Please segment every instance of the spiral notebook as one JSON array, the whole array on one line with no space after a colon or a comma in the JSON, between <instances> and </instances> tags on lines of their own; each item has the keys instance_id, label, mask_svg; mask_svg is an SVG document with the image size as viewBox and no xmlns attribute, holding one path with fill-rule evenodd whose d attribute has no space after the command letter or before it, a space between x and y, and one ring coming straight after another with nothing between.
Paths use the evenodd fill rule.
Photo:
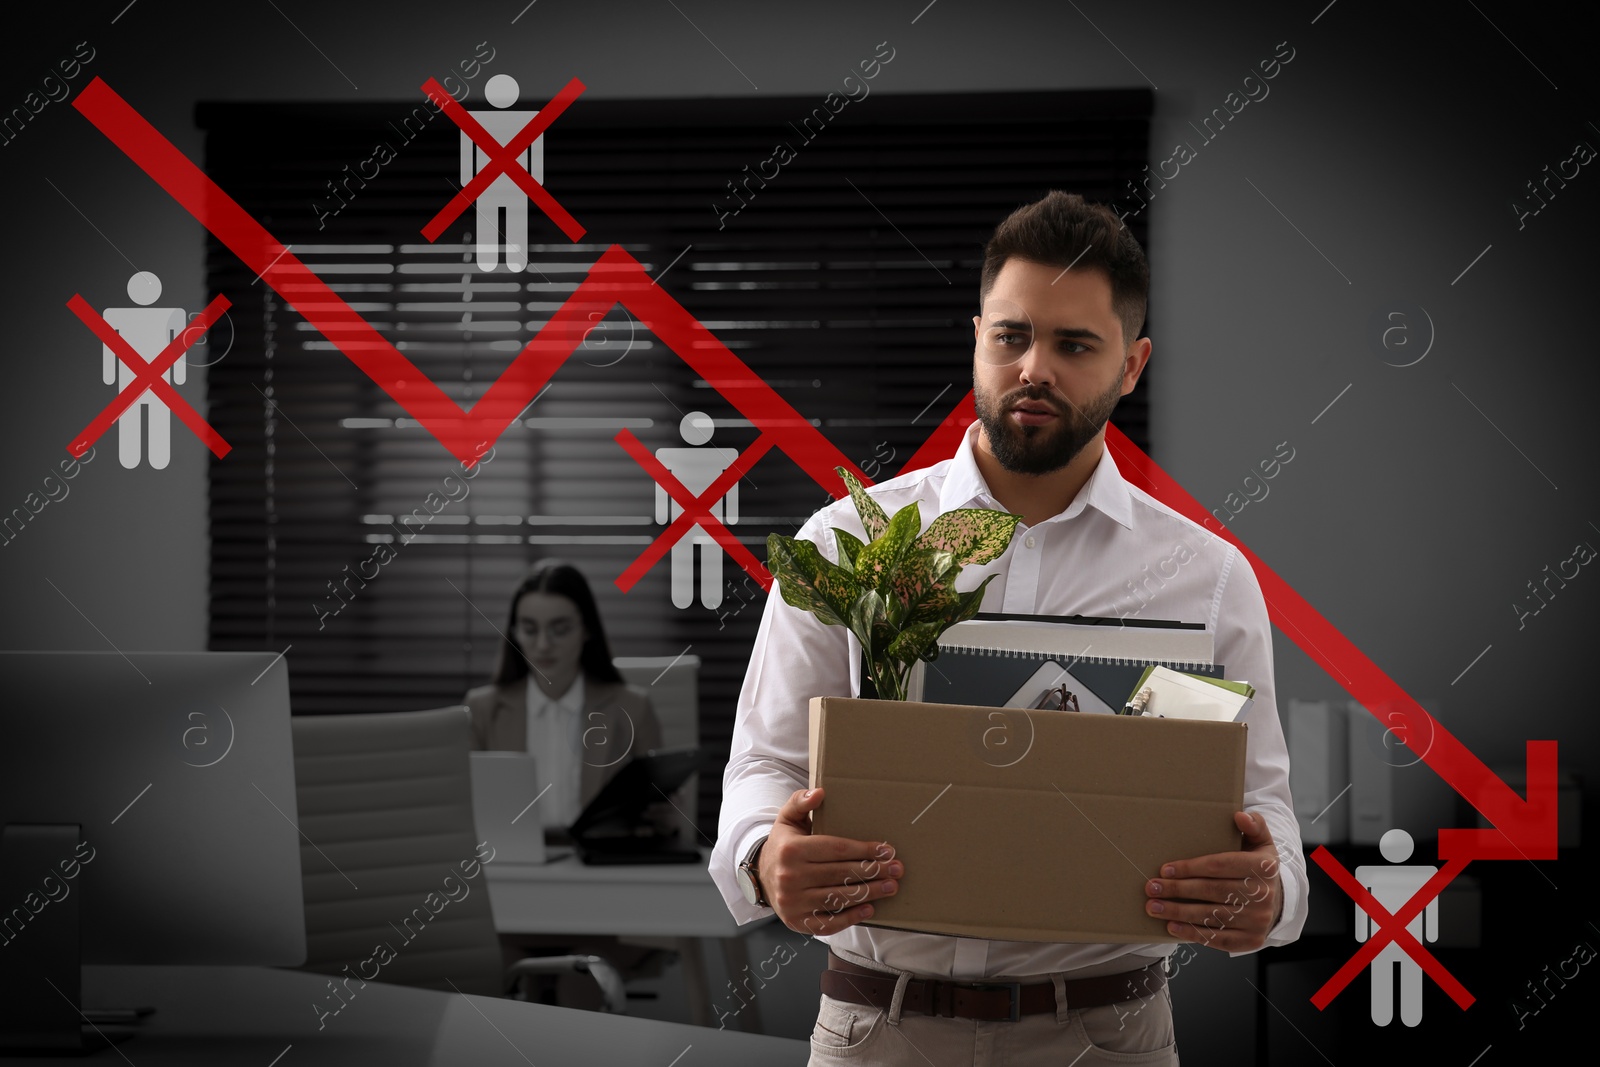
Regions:
<instances>
[{"instance_id":1,"label":"spiral notebook","mask_svg":"<svg viewBox=\"0 0 1600 1067\"><path fill-rule=\"evenodd\" d=\"M1213 663L1213 636L1201 623L1074 616L1067 617L980 613L976 618L951 627L939 639L940 654L936 660L919 662L912 671L907 698L929 703L1028 708L1048 689L1064 686L1075 696L1080 712L1120 712L1147 667L1157 665L1222 679L1225 666Z\"/></svg>"}]
</instances>

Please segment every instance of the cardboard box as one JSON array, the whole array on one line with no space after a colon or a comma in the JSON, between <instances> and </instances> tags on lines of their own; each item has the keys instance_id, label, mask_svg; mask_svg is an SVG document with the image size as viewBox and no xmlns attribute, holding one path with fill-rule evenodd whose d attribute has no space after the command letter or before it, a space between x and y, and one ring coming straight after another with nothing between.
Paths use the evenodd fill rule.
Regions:
<instances>
[{"instance_id":1,"label":"cardboard box","mask_svg":"<svg viewBox=\"0 0 1600 1067\"><path fill-rule=\"evenodd\" d=\"M1175 942L1161 921L1144 914L1144 885L1165 861L1239 849L1242 841L1231 814L1242 809L1246 732L1244 724L821 697L810 702L811 785L826 789L823 805L813 814L813 832L865 840L887 840L907 867L897 895L878 901L871 925L942 934L1020 941L1138 943Z\"/></svg>"}]
</instances>

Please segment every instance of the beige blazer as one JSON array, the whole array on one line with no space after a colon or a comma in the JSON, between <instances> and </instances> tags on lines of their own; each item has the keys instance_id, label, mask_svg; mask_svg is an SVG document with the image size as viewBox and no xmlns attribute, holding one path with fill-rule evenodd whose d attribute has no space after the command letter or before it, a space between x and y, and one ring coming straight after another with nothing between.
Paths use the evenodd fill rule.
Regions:
<instances>
[{"instance_id":1,"label":"beige blazer","mask_svg":"<svg viewBox=\"0 0 1600 1067\"><path fill-rule=\"evenodd\" d=\"M580 775L580 806L587 805L632 756L660 747L660 725L647 695L642 690L622 684L597 682L586 677L583 716L584 757ZM526 726L528 677L507 686L488 685L470 690L463 700L470 710L474 749L527 752Z\"/></svg>"}]
</instances>

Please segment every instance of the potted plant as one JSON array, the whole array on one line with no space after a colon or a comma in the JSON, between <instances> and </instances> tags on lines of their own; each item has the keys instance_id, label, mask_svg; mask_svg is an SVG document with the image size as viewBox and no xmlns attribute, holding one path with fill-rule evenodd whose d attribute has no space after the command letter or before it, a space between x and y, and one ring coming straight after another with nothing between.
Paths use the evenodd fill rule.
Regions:
<instances>
[{"instance_id":1,"label":"potted plant","mask_svg":"<svg viewBox=\"0 0 1600 1067\"><path fill-rule=\"evenodd\" d=\"M1021 516L986 509L968 508L944 512L923 531L918 503L912 501L890 518L850 472L841 467L835 469L847 486L869 541L865 542L839 527L832 530L838 549L838 563L830 562L812 541L769 534L767 564L786 603L811 612L825 624L844 626L856 637L863 649L867 672L879 699L904 700L911 667L920 660L934 660L938 654L937 638L950 627L977 614L991 575L970 592L958 593L953 585L964 566L991 562L1005 552Z\"/></svg>"}]
</instances>

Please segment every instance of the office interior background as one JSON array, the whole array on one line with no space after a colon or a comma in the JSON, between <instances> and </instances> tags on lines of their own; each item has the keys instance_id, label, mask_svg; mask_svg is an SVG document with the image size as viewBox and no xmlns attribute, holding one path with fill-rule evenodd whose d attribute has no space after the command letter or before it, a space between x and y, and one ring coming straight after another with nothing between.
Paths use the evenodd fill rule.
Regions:
<instances>
[{"instance_id":1,"label":"office interior background","mask_svg":"<svg viewBox=\"0 0 1600 1067\"><path fill-rule=\"evenodd\" d=\"M679 446L683 412L709 413L718 447L740 451L756 438L732 395L720 394L619 309L606 314L469 485L370 578L344 583L456 467L456 460L71 107L90 79L100 77L282 240L341 292L455 400L472 403L608 245L619 244L848 458L881 478L895 473L970 387L971 325L982 239L1007 209L1057 186L1119 203L1151 258L1151 372L1113 421L1489 768L1517 771L1528 740L1558 741L1566 823L1560 860L1480 863L1442 903L1456 940L1436 950L1478 1000L1464 1012L1430 982L1422 1026L1376 1028L1365 1017L1363 976L1323 1011L1309 999L1354 950L1343 891L1313 870L1314 939L1279 963L1206 958L1173 979L1180 1047L1299 1059L1387 1046L1518 1055L1577 1028L1579 993L1537 983L1597 934L1575 906L1589 863L1596 739L1585 667L1596 608L1584 561L1597 543L1591 245L1600 201L1586 167L1600 141L1594 79L1570 13L1497 3L1229 5L624 3L202 5L119 1L7 13L0 114L46 98L5 131L8 370L0 515L24 505L107 401L99 344L64 306L77 293L97 309L122 305L134 270L158 274L165 304L198 311L220 292L233 303L179 389L235 448L220 461L176 421L169 467L122 469L113 430L64 493L5 529L0 648L288 651L295 714L434 708L487 681L514 580L532 560L561 555L589 576L619 656L700 657L699 741L720 767L762 598L727 559L718 606L673 606L666 558L624 592L615 582L658 533L653 479L614 439L626 428L649 450ZM465 89L467 107L503 72L536 108L577 77L586 89L544 138L547 186L590 233L574 243L532 208L532 255L514 296L473 264L470 210L432 245L418 231L452 194L458 138L447 118L413 119L429 76ZM1428 864L1439 826L1474 826L1476 814L1391 734L1343 730L1347 692L1283 628L1274 631L1280 715L1294 702L1346 747L1344 768L1453 821L1408 826ZM741 481L737 537L760 559L768 531L791 532L826 496L791 459L773 450ZM769 1032L808 1033L816 990L799 980L761 999ZM698 829L714 836L721 775L699 779ZM746 183L782 141L794 150L774 178ZM1348 835L1362 814L1345 812L1347 866L1377 854ZM1324 779L1330 824L1355 799Z\"/></svg>"}]
</instances>

